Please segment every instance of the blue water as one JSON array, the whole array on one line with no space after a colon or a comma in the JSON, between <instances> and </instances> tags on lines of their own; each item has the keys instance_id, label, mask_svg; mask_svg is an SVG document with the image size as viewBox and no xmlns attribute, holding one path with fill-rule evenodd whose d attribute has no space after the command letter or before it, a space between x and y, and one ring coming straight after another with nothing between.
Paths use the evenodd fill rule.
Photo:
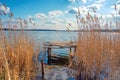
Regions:
<instances>
[{"instance_id":1,"label":"blue water","mask_svg":"<svg viewBox=\"0 0 120 80\"><path fill-rule=\"evenodd\" d=\"M59 31L29 31L28 34L31 34L34 38L35 39L39 41L51 42L58 41L76 41L77 39L77 34L78 36L77 32L73 32Z\"/></svg>"},{"instance_id":2,"label":"blue water","mask_svg":"<svg viewBox=\"0 0 120 80\"><path fill-rule=\"evenodd\" d=\"M27 34L29 34L33 37L35 41L40 43L41 51L42 53L44 51L43 47L43 43L46 42L56 42L60 41L58 42L71 41L76 41L77 39L78 33L77 32L73 32L59 31L27 31ZM52 49L52 53L54 54L63 55L67 55L69 53L69 49L68 48L64 49L63 48L59 49Z\"/></svg>"},{"instance_id":3,"label":"blue water","mask_svg":"<svg viewBox=\"0 0 120 80\"><path fill-rule=\"evenodd\" d=\"M22 31L23 36L25 33L26 34L31 38L38 44L40 45L40 52L38 53L42 53L40 55L40 57L46 56L45 57L48 55L44 55L45 51L44 53L44 48L42 47L44 47L43 43L46 42L59 42L57 41L62 42L66 41L64 42L69 41L77 41L78 32L74 32L62 31L24 31L24 33L23 35L23 32ZM61 48L59 49L52 49L52 54L60 55L63 56L67 56L69 53L69 48L63 48L65 49ZM7 35L11 33L12 34L17 34L21 32L19 31L5 31L6 36Z\"/></svg>"},{"instance_id":4,"label":"blue water","mask_svg":"<svg viewBox=\"0 0 120 80\"><path fill-rule=\"evenodd\" d=\"M35 40L35 42L40 42L41 45L43 42L50 42L61 41L59 42L64 41L76 41L77 40L78 32L74 32L62 31L24 31L24 34L30 35L28 36L34 39L32 40ZM13 34L16 34L21 32L19 31L5 31L6 36L8 33L9 35L9 32ZM0 32L1 34L1 30Z\"/></svg>"},{"instance_id":5,"label":"blue water","mask_svg":"<svg viewBox=\"0 0 120 80\"><path fill-rule=\"evenodd\" d=\"M45 52L43 47L44 47L43 43L46 42L59 42L57 41L62 42L66 41L64 42L69 41L77 41L78 32L77 34L77 32L73 32L59 31L27 31L27 34L32 36L33 37L35 41L40 43L40 53L42 53L38 56L41 57L38 59L43 59L44 57L44 62L47 63L47 54L44 54L47 52ZM59 49L52 49L52 52L50 53L62 56L68 56L69 52L69 48L61 48Z\"/></svg>"}]
</instances>

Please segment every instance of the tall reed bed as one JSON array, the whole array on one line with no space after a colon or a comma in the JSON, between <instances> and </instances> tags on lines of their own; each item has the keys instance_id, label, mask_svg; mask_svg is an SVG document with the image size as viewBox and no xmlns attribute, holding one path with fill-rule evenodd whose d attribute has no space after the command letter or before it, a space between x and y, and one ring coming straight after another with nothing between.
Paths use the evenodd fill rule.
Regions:
<instances>
[{"instance_id":1,"label":"tall reed bed","mask_svg":"<svg viewBox=\"0 0 120 80\"><path fill-rule=\"evenodd\" d=\"M34 78L34 76L36 72L37 60L37 56L39 52L39 49L36 49L39 47L37 43L36 45L34 41L31 36L31 39L30 36L26 35L23 31L15 34L15 31L14 34L10 30L10 32L8 31L4 32L6 31L1 31L0 34L0 75L2 78L3 76L5 80L30 80L33 76Z\"/></svg>"},{"instance_id":2,"label":"tall reed bed","mask_svg":"<svg viewBox=\"0 0 120 80\"><path fill-rule=\"evenodd\" d=\"M78 80L119 80L120 78L120 33L118 32L103 32L99 30L104 29L104 27L106 27L112 30L113 29L111 24L109 24L109 22L102 24L108 24L106 25L102 25L101 23L101 19L99 19L94 13L93 17L88 11L88 14L84 17L78 17L80 12L78 10L77 20L78 26L80 30L83 29L80 27L84 27L84 30L82 30L84 32L79 32L78 34L79 36L77 46L77 51L75 56L75 60L76 64L74 67L78 70ZM118 20L118 25L114 25L117 26L117 29L120 29L119 21ZM116 24L116 21L113 21L112 24ZM111 25L112 27L110 27Z\"/></svg>"},{"instance_id":3,"label":"tall reed bed","mask_svg":"<svg viewBox=\"0 0 120 80\"><path fill-rule=\"evenodd\" d=\"M0 80L34 80L35 76L37 72L37 70L38 60L37 60L39 52L40 47L38 43L36 42L32 36L33 35L28 35L27 32L21 31L8 31L0 30ZM0 16L8 16L9 18L10 19L6 20L8 25L7 26L8 29L13 29L12 22L13 13L11 13L11 12L7 14L2 11L0 11L1 15ZM1 29L5 28L4 24L6 23L2 22L2 19L0 19L0 29ZM16 28L18 26L22 28L25 28L21 25L24 24L26 23L24 21L20 23L20 25L19 26L19 22L16 24ZM5 5L4 7L6 7Z\"/></svg>"},{"instance_id":4,"label":"tall reed bed","mask_svg":"<svg viewBox=\"0 0 120 80\"><path fill-rule=\"evenodd\" d=\"M116 80L120 79L119 72L120 74L120 34L118 33L119 34L115 33L117 34L112 33L94 32L82 32L80 33L79 34L80 38L79 39L76 56L78 60L77 59L77 64L79 65L77 65L79 72L78 70L79 74L79 79L84 80L104 80L106 78L108 80ZM102 78L104 79L101 79Z\"/></svg>"}]
</instances>

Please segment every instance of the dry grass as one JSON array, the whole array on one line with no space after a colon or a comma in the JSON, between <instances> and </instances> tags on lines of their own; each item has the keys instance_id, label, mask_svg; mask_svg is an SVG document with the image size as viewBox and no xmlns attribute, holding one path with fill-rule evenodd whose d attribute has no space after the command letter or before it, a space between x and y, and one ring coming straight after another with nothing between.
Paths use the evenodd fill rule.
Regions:
<instances>
[{"instance_id":1,"label":"dry grass","mask_svg":"<svg viewBox=\"0 0 120 80\"><path fill-rule=\"evenodd\" d=\"M33 39L31 35L30 36L25 32L24 31L15 31L15 32L12 32L12 31L4 31L4 30L0 30L0 80L31 80L31 79L34 79L36 77L34 76L36 74L37 68L36 66L38 65L38 60L37 59L38 58L38 55L40 51L39 50L40 47L39 47L39 44L36 43L33 37ZM1 14L0 16L5 16L5 17L8 16L8 20L7 20L8 22L6 24L8 28L10 28L10 29L14 27L11 25L12 24L12 18L14 15L12 12L9 12L8 14L4 13L4 11L0 11ZM20 26L18 28L21 27L21 29L24 28L22 25L22 24L26 24L27 25L27 22L24 20L24 23L23 23L23 20L21 20L21 18L19 18L20 21L22 21L21 23L20 22L18 22L15 24L16 27L15 28L17 28L17 26ZM0 29L5 28L5 26L4 23L2 22L2 19L0 18ZM2 6L7 7L5 5Z\"/></svg>"},{"instance_id":2,"label":"dry grass","mask_svg":"<svg viewBox=\"0 0 120 80\"><path fill-rule=\"evenodd\" d=\"M6 31L0 30L0 80L2 79L3 80L29 80L33 79L36 72L36 66L38 63L37 57L39 52L40 52L39 49L39 44L37 44L31 36L27 35L27 33L23 31L15 32L10 31ZM2 25L2 21L0 19L0 28L4 28L4 25ZM9 21L9 28L11 28L11 24Z\"/></svg>"},{"instance_id":3,"label":"dry grass","mask_svg":"<svg viewBox=\"0 0 120 80\"><path fill-rule=\"evenodd\" d=\"M1 32L0 37L0 74L5 76L5 80L17 80L21 79L30 80L30 77L33 76L34 76L35 72L35 68L37 61L37 54L40 52L34 48L36 48L36 43L35 45L34 40L30 39L31 38L22 33L21 35L21 33L16 35L17 34L13 34L9 33L6 35L5 36L5 32Z\"/></svg>"},{"instance_id":4,"label":"dry grass","mask_svg":"<svg viewBox=\"0 0 120 80\"><path fill-rule=\"evenodd\" d=\"M0 75L4 76L5 80L30 80L30 77L31 79L33 75L34 77L36 70L35 72L36 68L37 58L37 54L40 52L34 48L39 47L35 45L34 40L27 35L26 35L22 32L14 34L10 32L9 31L7 35L6 36L6 32L2 31L4 32L0 32Z\"/></svg>"},{"instance_id":5,"label":"dry grass","mask_svg":"<svg viewBox=\"0 0 120 80\"><path fill-rule=\"evenodd\" d=\"M113 38L113 33L106 33L104 34L100 32L88 32L84 33L79 33L80 38L77 46L77 51L76 55L78 60L77 61L77 66L79 70L79 74L78 72L80 78L82 79L80 80L100 80L100 78L107 78L109 80L118 80L118 77L120 80L120 75L119 77L120 71L120 35L119 33L114 35L114 37ZM110 34L109 36L107 35Z\"/></svg>"},{"instance_id":6,"label":"dry grass","mask_svg":"<svg viewBox=\"0 0 120 80\"><path fill-rule=\"evenodd\" d=\"M76 16L79 29L81 30L82 28L80 27L85 27L83 28L89 32L79 32L78 35L79 35L78 38L77 51L75 56L75 60L76 64L74 67L74 68L78 69L78 80L119 80L120 78L120 33L114 32L98 32L94 31L95 29L99 30L104 28L105 27L112 29L111 26L113 26L112 24L115 24L116 28L119 29L120 29L120 23L118 20L117 25L114 21L111 23L110 22L104 23L106 22L102 19L103 24L107 24L105 25L101 25L101 21L96 15L92 16L89 12L86 16L87 17L77 17L80 16L79 14ZM89 30L91 31L88 31Z\"/></svg>"}]
</instances>

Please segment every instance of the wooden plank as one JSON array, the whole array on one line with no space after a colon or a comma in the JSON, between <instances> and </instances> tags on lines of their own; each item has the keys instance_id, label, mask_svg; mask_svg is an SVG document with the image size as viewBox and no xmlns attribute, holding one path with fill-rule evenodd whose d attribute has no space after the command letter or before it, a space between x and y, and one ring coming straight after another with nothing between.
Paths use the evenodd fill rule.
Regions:
<instances>
[{"instance_id":1,"label":"wooden plank","mask_svg":"<svg viewBox=\"0 0 120 80\"><path fill-rule=\"evenodd\" d=\"M70 61L72 56L71 55L70 53L69 56L64 57L66 56L64 56L52 55L51 52L52 49L56 49L65 48L69 48L71 54L72 52L75 53L76 51L76 42L45 42L44 44L44 48L48 49L47 50L48 58L48 64L52 64L50 63L55 62L65 63L63 62L68 63L69 63L69 59ZM73 50L74 48L74 52ZM72 55L74 55L73 53Z\"/></svg>"},{"instance_id":2,"label":"wooden plank","mask_svg":"<svg viewBox=\"0 0 120 80\"><path fill-rule=\"evenodd\" d=\"M47 42L43 44L46 46L44 47L49 47L52 46L50 47L54 46L65 47L72 47L76 46L76 42Z\"/></svg>"},{"instance_id":3,"label":"wooden plank","mask_svg":"<svg viewBox=\"0 0 120 80\"><path fill-rule=\"evenodd\" d=\"M47 48L55 49L66 48L70 48L70 46L45 46L44 48L48 49ZM71 46L71 48L74 48L76 46Z\"/></svg>"}]
</instances>

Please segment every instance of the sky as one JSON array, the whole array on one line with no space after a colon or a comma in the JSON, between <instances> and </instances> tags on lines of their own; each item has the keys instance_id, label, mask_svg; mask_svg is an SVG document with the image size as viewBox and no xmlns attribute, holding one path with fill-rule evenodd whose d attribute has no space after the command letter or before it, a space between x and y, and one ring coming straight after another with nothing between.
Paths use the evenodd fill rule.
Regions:
<instances>
[{"instance_id":1,"label":"sky","mask_svg":"<svg viewBox=\"0 0 120 80\"><path fill-rule=\"evenodd\" d=\"M62 30L66 30L68 28L72 30L76 30L78 28L77 25L75 16L77 13L79 8L81 12L81 14L87 14L87 11L89 11L93 9L93 8L98 12L96 13L100 16L108 15L110 18L111 14L110 16L111 13L115 14L114 7L115 3L117 6L119 10L120 8L120 0L0 0L0 11L4 11L6 13L10 13L10 12L14 13L14 17L12 18L14 22L16 21L20 21L18 20L19 16L22 20L24 19L28 22L30 22L28 26L27 24L27 28L44 29L49 29ZM3 15L1 17L3 21L6 21L7 19L7 17ZM7 6L6 9L3 5L5 4ZM69 24L70 22L71 26Z\"/></svg>"}]
</instances>

